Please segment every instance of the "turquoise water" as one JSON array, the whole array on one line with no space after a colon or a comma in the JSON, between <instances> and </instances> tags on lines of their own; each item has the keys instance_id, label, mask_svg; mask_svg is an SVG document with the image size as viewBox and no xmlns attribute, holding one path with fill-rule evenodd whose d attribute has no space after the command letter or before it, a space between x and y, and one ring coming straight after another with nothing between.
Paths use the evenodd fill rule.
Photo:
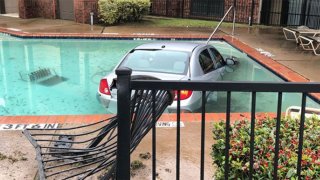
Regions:
<instances>
[{"instance_id":1,"label":"turquoise water","mask_svg":"<svg viewBox=\"0 0 320 180\"><path fill-rule=\"evenodd\" d=\"M74 114L101 114L106 113L105 109L100 105L96 99L96 92L99 85L100 78L111 71L125 53L136 46L151 41L108 40L52 39L22 39L0 34L0 115L51 115ZM239 58L240 64L232 73L227 73L224 79L237 81L241 80L260 81L282 81L277 77L239 51L235 49L225 42L217 41L213 41L214 46L225 55L232 55ZM232 93L232 111L246 111L250 110L250 95L247 93ZM257 111L261 111L265 112L275 110L275 94L269 93L258 94L257 101ZM225 103L223 102L226 98L226 94L222 92L217 95L219 103L215 103L209 104L207 108L209 112L225 111ZM285 95L284 102L285 109L288 105L300 105L300 99L302 98L295 94L289 96ZM315 107L319 106L310 100L308 100L308 106ZM37 73L32 75L33 72Z\"/></svg>"}]
</instances>

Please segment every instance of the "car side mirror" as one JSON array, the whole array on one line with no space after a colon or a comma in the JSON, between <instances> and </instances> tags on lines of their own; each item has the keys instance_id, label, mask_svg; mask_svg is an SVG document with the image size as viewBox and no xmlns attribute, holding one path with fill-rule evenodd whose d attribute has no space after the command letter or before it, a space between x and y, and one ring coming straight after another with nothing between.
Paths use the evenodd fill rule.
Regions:
<instances>
[{"instance_id":1,"label":"car side mirror","mask_svg":"<svg viewBox=\"0 0 320 180\"><path fill-rule=\"evenodd\" d=\"M233 57L229 58L230 57L226 58L226 64L231 66L234 65L238 64L238 62L236 58L237 57Z\"/></svg>"},{"instance_id":2,"label":"car side mirror","mask_svg":"<svg viewBox=\"0 0 320 180\"><path fill-rule=\"evenodd\" d=\"M227 67L226 65L225 71L229 73L234 72L234 68L231 66L233 66L239 63L237 59L238 58L231 56L233 57L229 57L225 59L225 60Z\"/></svg>"}]
</instances>

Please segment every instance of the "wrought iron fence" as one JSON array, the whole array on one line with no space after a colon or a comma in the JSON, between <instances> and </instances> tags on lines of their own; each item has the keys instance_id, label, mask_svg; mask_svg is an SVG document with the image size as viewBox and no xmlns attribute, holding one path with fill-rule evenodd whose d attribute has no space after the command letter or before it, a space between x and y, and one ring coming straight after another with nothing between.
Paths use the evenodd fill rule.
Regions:
<instances>
[{"instance_id":1,"label":"wrought iron fence","mask_svg":"<svg viewBox=\"0 0 320 180\"><path fill-rule=\"evenodd\" d=\"M191 2L190 15L193 16L204 17L221 18L224 14L224 8L225 8L224 4L224 0L218 0L214 1L206 0L192 0Z\"/></svg>"},{"instance_id":2,"label":"wrought iron fence","mask_svg":"<svg viewBox=\"0 0 320 180\"><path fill-rule=\"evenodd\" d=\"M168 0L152 0L152 4L151 7L150 12L152 15L156 15L172 17L183 17L184 11L184 1L186 0L174 0L176 1Z\"/></svg>"},{"instance_id":3,"label":"wrought iron fence","mask_svg":"<svg viewBox=\"0 0 320 180\"><path fill-rule=\"evenodd\" d=\"M305 25L314 28L320 28L320 0L242 0L152 0L151 14L172 17L194 18L201 19L207 19L220 20L226 11L231 5L235 5L236 9L236 22L241 23L254 23L267 25L284 26L292 26ZM231 17L226 20L232 21Z\"/></svg>"},{"instance_id":4,"label":"wrought iron fence","mask_svg":"<svg viewBox=\"0 0 320 180\"><path fill-rule=\"evenodd\" d=\"M261 23L267 25L275 25L292 26L305 25L312 28L320 28L320 1L318 0L263 0L262 4L261 15Z\"/></svg>"},{"instance_id":5,"label":"wrought iron fence","mask_svg":"<svg viewBox=\"0 0 320 180\"><path fill-rule=\"evenodd\" d=\"M279 153L279 145L280 139L279 135L280 129L281 110L282 102L282 94L285 92L294 92L303 94L301 104L302 109L301 114L299 132L299 140L297 166L297 171L298 179L301 179L301 167L304 129L306 101L308 93L313 92L320 93L320 83L271 83L265 82L261 83L253 82L216 82L212 83L204 82L176 81L161 81L131 80L131 69L122 69L117 71L118 104L118 116L119 120L118 129L118 143L118 157L117 169L122 171L117 171L117 179L130 179L130 168L128 164L130 163L130 152L129 148L130 140L130 123L128 120L130 115L129 111L130 107L130 95L131 90L145 89L148 90L177 90L177 109L176 118L177 122L176 147L176 179L179 179L180 175L180 101L180 90L187 90L202 91L201 128L201 136L200 179L204 179L204 147L205 137L204 133L206 117L205 116L205 104L206 92L213 91L223 91L227 92L226 122L225 157L225 179L227 179L230 171L229 155L230 143L230 118L231 96L232 92L251 92L251 121L250 144L250 175L249 179L252 179L254 159L255 114L256 104L256 92L274 92L278 94L277 105L276 130L274 165L273 179L277 179L278 175L277 176ZM153 126L152 135L152 179L156 179L156 133L155 126ZM156 113L154 109L152 113Z\"/></svg>"},{"instance_id":6,"label":"wrought iron fence","mask_svg":"<svg viewBox=\"0 0 320 180\"><path fill-rule=\"evenodd\" d=\"M253 22L257 24L258 20L259 1L255 0L169 0L152 0L151 13L152 15L156 15L172 17L179 17L188 18L203 19L220 20L228 9L232 6L236 6L237 16L237 22L244 23L249 23ZM225 20L230 22L233 20L233 16L228 16Z\"/></svg>"}]
</instances>

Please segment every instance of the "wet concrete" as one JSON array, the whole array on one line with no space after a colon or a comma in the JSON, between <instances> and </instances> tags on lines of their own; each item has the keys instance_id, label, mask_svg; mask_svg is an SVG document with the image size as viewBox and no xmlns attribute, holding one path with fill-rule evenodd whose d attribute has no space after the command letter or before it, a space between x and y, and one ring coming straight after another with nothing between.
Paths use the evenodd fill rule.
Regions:
<instances>
[{"instance_id":1,"label":"wet concrete","mask_svg":"<svg viewBox=\"0 0 320 180\"><path fill-rule=\"evenodd\" d=\"M33 147L24 136L20 131L0 131L0 144L1 142L0 151L0 179L6 179L10 180L19 179L24 179L28 180L33 179L38 169L37 162L35 159L35 151Z\"/></svg>"},{"instance_id":2,"label":"wet concrete","mask_svg":"<svg viewBox=\"0 0 320 180\"><path fill-rule=\"evenodd\" d=\"M200 159L201 155L200 151L201 143L201 122L185 122L184 125L186 126L181 128L181 143L180 147L181 151L180 156L180 179L199 179L200 175ZM156 161L157 167L156 171L158 174L158 179L175 179L176 175L176 128L156 128L157 134L156 139L157 143L156 148ZM138 160L142 162L145 166L145 168L139 170L132 179L145 180L152 179L151 168L152 170L152 161L150 158L149 160L141 159L139 156L140 153L146 153L148 152L152 154L152 137L150 132L143 140L133 154L131 160ZM204 173L205 179L212 179L213 175L214 169L212 158L210 155L211 151L211 147L213 143L212 133L212 123L207 122L205 132L205 150Z\"/></svg>"},{"instance_id":3,"label":"wet concrete","mask_svg":"<svg viewBox=\"0 0 320 180\"><path fill-rule=\"evenodd\" d=\"M33 147L22 133L23 132L17 130L15 131L0 131L0 140L1 144L0 153L0 179L24 179L28 180L34 178L38 169L38 165L35 156L35 151ZM200 170L201 124L200 122L183 122L184 127L181 127L180 162L180 179L199 179L200 175ZM176 128L162 127L156 129L157 133L156 138L157 143L156 152L156 159L157 167L156 171L158 174L157 179L175 179L176 173ZM152 159L143 159L138 155L148 153L152 154L152 135L150 131L141 142L131 156L131 161L137 160L143 163L144 167L136 170L132 172L132 179L141 180L147 180L152 178ZM213 161L210 155L213 142L212 133L212 122L207 122L205 130L205 152L204 171L205 179L212 179L214 171ZM77 126L80 124L64 124L64 128ZM88 179L97 179L98 175Z\"/></svg>"},{"instance_id":4,"label":"wet concrete","mask_svg":"<svg viewBox=\"0 0 320 180\"><path fill-rule=\"evenodd\" d=\"M281 28L274 28L270 27L268 28L237 28L236 31L235 37L239 38L243 42L254 48L259 48L271 53L273 55L271 58L280 63L286 66L296 72L300 74L311 81L318 82L320 81L320 77L318 73L320 66L320 56L316 56L312 51L305 51L293 41L289 41L285 40L283 33ZM229 29L225 29L228 31Z\"/></svg>"}]
</instances>

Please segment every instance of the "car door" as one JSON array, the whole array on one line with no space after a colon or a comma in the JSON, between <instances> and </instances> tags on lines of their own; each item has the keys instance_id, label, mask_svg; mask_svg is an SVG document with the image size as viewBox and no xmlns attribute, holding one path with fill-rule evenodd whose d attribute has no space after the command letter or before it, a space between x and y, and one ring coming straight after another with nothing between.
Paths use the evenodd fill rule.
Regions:
<instances>
[{"instance_id":1,"label":"car door","mask_svg":"<svg viewBox=\"0 0 320 180\"><path fill-rule=\"evenodd\" d=\"M221 75L219 70L218 72L216 68L217 66L213 57L209 51L210 50L206 48L200 52L198 58L198 62L201 68L203 75L198 79L201 80L211 82L213 82L221 79Z\"/></svg>"},{"instance_id":2,"label":"car door","mask_svg":"<svg viewBox=\"0 0 320 180\"><path fill-rule=\"evenodd\" d=\"M215 65L215 71L220 74L220 78L219 80L223 79L223 75L225 74L225 66L226 64L223 58L223 57L215 48L211 47L210 49L209 47L209 52L210 52L213 58L212 58Z\"/></svg>"},{"instance_id":3,"label":"car door","mask_svg":"<svg viewBox=\"0 0 320 180\"><path fill-rule=\"evenodd\" d=\"M222 67L221 65L217 64L215 57L210 51L210 49L206 48L200 52L198 58L198 62L201 68L203 75L202 74L199 78L199 80L201 80L209 82L213 82L218 81L222 79L222 76L220 70ZM217 101L217 92L207 92L207 102L213 102Z\"/></svg>"}]
</instances>

